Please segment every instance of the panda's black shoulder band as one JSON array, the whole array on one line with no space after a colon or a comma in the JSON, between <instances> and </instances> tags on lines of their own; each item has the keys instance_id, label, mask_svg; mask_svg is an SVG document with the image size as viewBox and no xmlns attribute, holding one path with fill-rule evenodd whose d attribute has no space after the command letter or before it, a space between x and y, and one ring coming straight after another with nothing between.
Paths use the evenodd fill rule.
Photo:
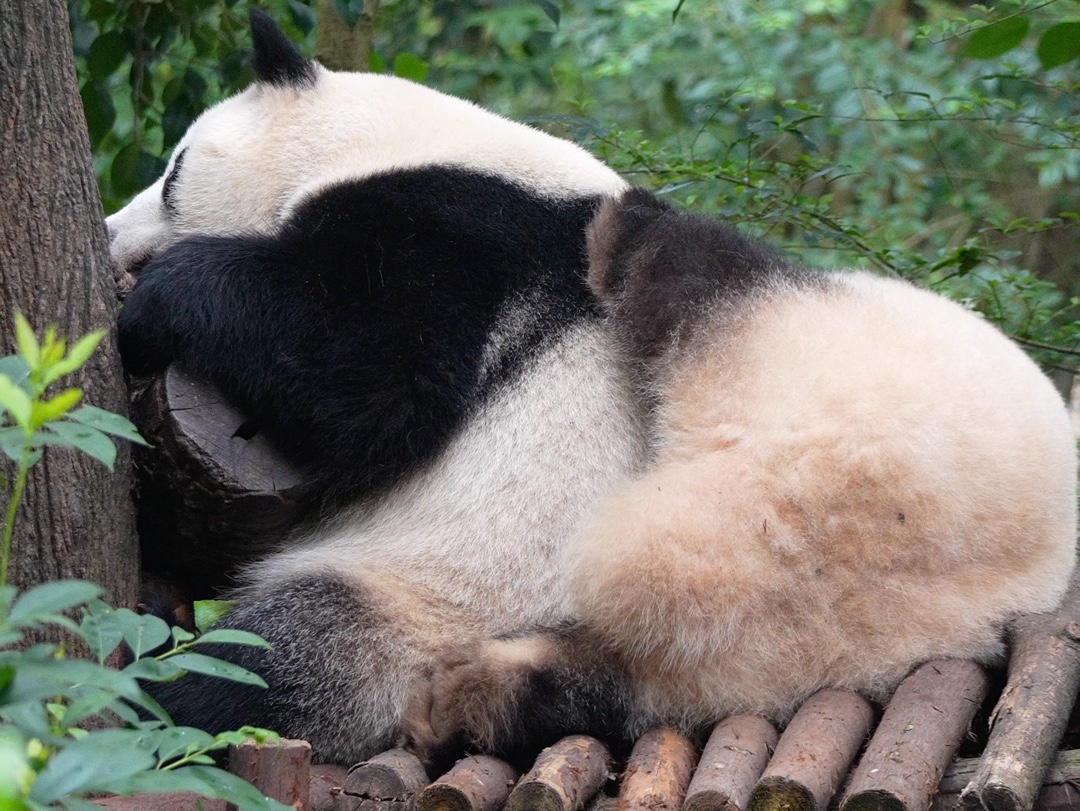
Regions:
<instances>
[{"instance_id":1,"label":"panda's black shoulder band","mask_svg":"<svg viewBox=\"0 0 1080 811\"><path fill-rule=\"evenodd\" d=\"M254 7L249 10L249 21L253 44L252 62L255 73L259 80L276 86L301 88L313 86L318 78L315 63L304 57L266 12Z\"/></svg>"}]
</instances>

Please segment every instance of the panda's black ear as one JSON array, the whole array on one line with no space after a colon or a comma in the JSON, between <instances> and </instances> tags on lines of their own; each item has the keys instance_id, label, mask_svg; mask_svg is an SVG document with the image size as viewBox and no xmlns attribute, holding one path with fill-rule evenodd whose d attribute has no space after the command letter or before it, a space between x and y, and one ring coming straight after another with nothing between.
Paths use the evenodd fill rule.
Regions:
<instances>
[{"instance_id":1,"label":"panda's black ear","mask_svg":"<svg viewBox=\"0 0 1080 811\"><path fill-rule=\"evenodd\" d=\"M647 226L671 208L644 189L631 187L621 197L606 200L598 209L585 234L589 264L588 283L593 292L604 304L611 304L623 291L633 256L640 252Z\"/></svg>"},{"instance_id":2,"label":"panda's black ear","mask_svg":"<svg viewBox=\"0 0 1080 811\"><path fill-rule=\"evenodd\" d=\"M315 63L304 57L268 14L253 6L249 11L249 21L253 44L252 62L257 77L260 81L280 87L304 88L313 86L318 78Z\"/></svg>"}]
</instances>

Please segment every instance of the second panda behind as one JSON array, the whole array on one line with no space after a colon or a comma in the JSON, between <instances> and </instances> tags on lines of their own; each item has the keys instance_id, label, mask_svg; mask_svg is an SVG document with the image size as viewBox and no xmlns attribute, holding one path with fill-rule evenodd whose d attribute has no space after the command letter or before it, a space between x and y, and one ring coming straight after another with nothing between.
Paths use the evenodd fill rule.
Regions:
<instances>
[{"instance_id":1,"label":"second panda behind","mask_svg":"<svg viewBox=\"0 0 1080 811\"><path fill-rule=\"evenodd\" d=\"M602 501L568 544L564 559L579 620L574 627L509 639L479 640L444 658L414 699L411 730L421 749L436 753L451 740L497 751L521 737L541 711L550 712L556 677L572 683L609 668L624 680L625 694L619 698L631 736L659 723L694 730L734 712L754 712L784 722L810 694L827 687L849 688L882 700L915 665L937 657L1001 662L1003 625L1012 615L1053 609L1067 587L1076 554L1076 444L1067 411L1050 381L1022 351L994 327L958 304L900 281L857 272L821 272L790 265L780 255L714 221L674 210L639 188L605 204L589 228L590 283L653 414L654 457L646 473Z\"/></svg>"}]
</instances>

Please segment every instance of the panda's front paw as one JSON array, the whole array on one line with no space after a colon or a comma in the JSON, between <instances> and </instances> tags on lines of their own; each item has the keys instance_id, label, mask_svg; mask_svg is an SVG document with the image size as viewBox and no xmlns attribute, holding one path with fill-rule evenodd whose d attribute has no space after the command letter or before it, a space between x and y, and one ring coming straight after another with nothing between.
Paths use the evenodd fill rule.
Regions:
<instances>
[{"instance_id":1,"label":"panda's front paw","mask_svg":"<svg viewBox=\"0 0 1080 811\"><path fill-rule=\"evenodd\" d=\"M403 724L405 734L412 748L429 763L447 757L451 748L465 746L482 751L505 755L511 752L522 735L520 707L530 688L532 675L548 658L547 644L544 637L526 637L512 640L489 640L467 644L438 656L426 675L417 681Z\"/></svg>"},{"instance_id":2,"label":"panda's front paw","mask_svg":"<svg viewBox=\"0 0 1080 811\"><path fill-rule=\"evenodd\" d=\"M147 273L141 276L124 302L118 321L118 345L124 368L131 374L139 376L150 376L163 370L173 358L169 309L163 295L161 274Z\"/></svg>"}]
</instances>

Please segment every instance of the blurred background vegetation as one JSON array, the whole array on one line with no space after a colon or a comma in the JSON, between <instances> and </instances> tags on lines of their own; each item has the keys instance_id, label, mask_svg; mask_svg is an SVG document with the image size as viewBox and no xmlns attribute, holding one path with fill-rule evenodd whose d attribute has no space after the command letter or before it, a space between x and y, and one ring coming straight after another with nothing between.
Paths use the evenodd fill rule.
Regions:
<instances>
[{"instance_id":1,"label":"blurred background vegetation","mask_svg":"<svg viewBox=\"0 0 1080 811\"><path fill-rule=\"evenodd\" d=\"M378 4L369 67L418 80L581 143L636 183L772 240L806 264L860 266L911 278L975 307L1023 343L1049 370L1074 371L1080 360L1080 4L1074 0L1009 0L989 7L933 0L561 0L368 0L368 11ZM68 0L81 88L105 210L113 211L160 174L171 148L200 110L247 84L247 0ZM260 0L262 5L312 54L318 27L364 25L362 0Z\"/></svg>"}]
</instances>

